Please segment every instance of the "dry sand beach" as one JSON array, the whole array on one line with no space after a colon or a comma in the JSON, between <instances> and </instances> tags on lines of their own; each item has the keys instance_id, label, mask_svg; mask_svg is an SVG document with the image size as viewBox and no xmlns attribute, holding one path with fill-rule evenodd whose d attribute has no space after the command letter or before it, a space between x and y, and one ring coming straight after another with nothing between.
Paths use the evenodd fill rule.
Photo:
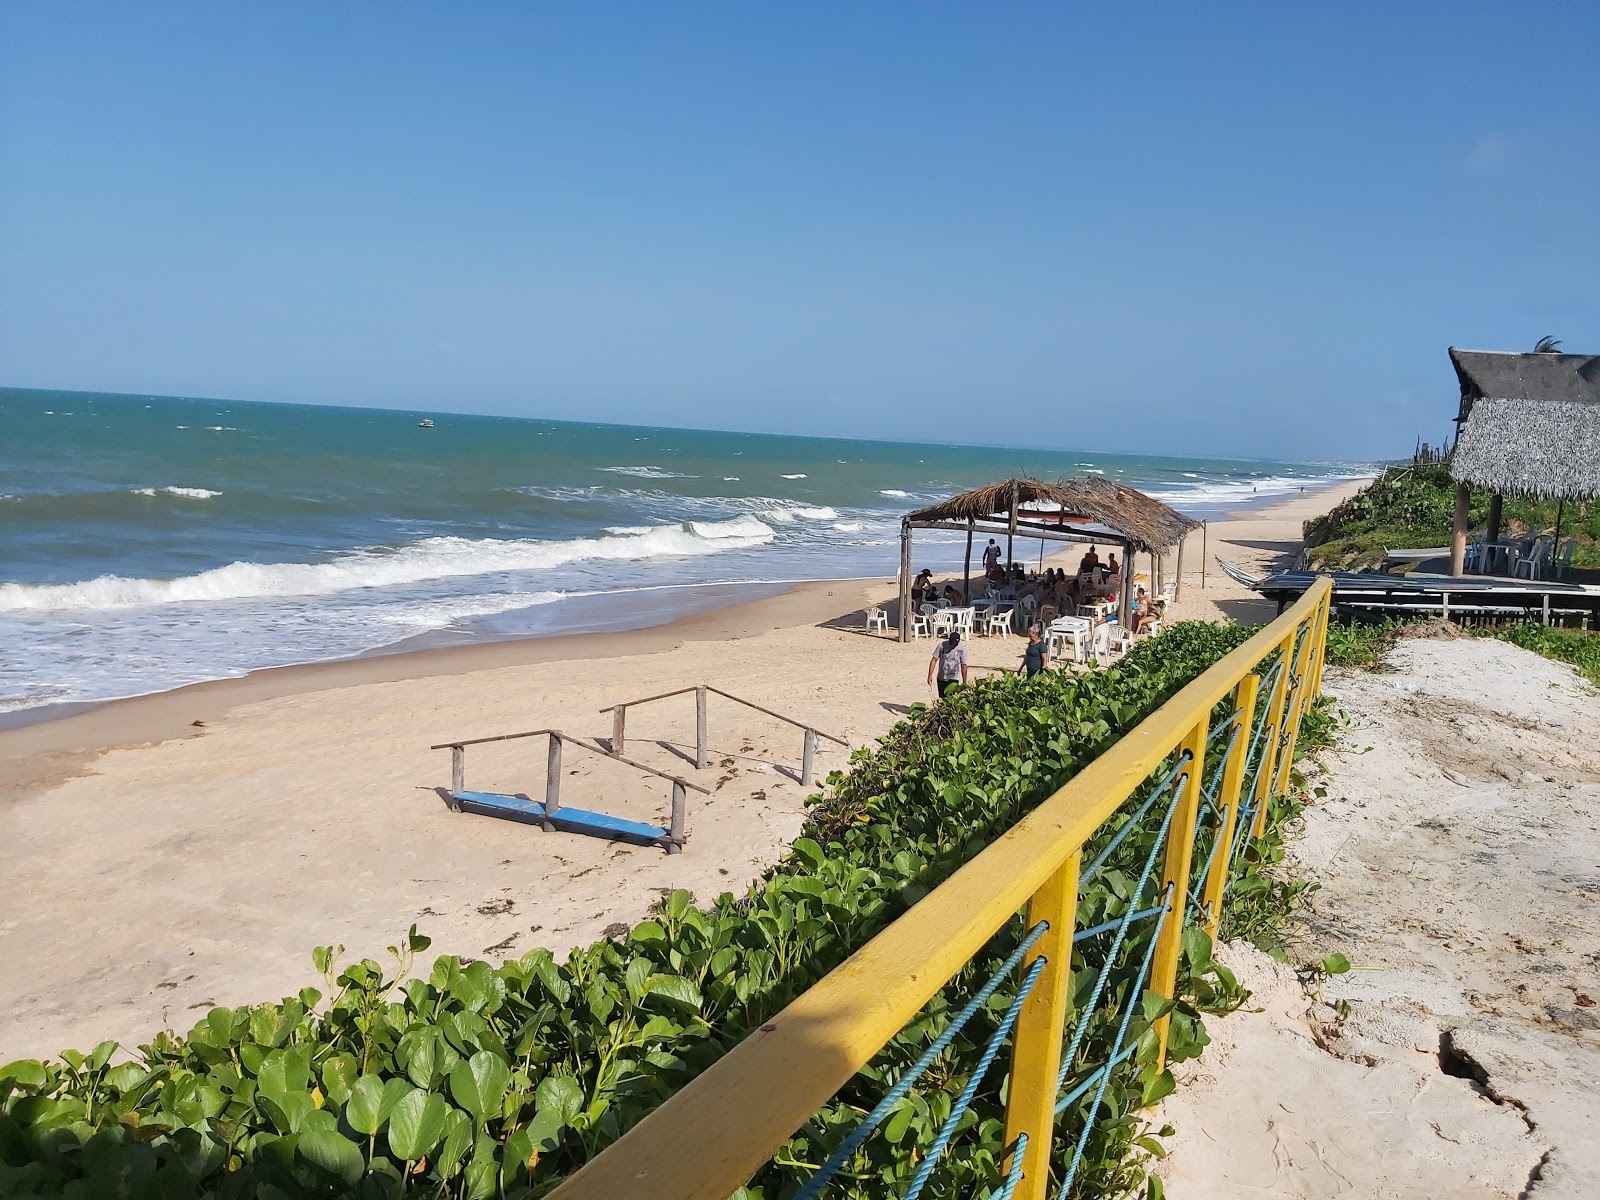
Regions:
<instances>
[{"instance_id":1,"label":"dry sand beach","mask_svg":"<svg viewBox=\"0 0 1600 1200\"><path fill-rule=\"evenodd\" d=\"M427 749L438 741L554 726L589 738L610 732L604 706L704 680L862 746L889 728L906 705L926 699L927 642L905 646L863 633L862 607L893 594L892 583L802 584L786 594L634 633L495 643L271 671L113 704L44 724L0 732L1 837L7 847L0 953L29 967L0 978L0 1058L46 1054L111 1038L136 1045L166 1025L184 1031L207 1006L282 997L313 981L308 952L317 944L343 944L351 956L376 956L414 921L441 952L497 959L543 945L559 951L641 918L664 889L685 887L704 897L741 888L781 854L801 826L806 792L793 777L800 755L800 731L712 699L712 767L696 773L680 754L694 739L690 698L643 708L630 718L629 754L702 782L713 794L689 799L689 847L679 856L448 811L435 789L449 783L449 752ZM1254 564L1294 550L1302 521L1356 488L1355 483L1211 524L1211 551ZM568 751L565 801L647 821L665 817L668 786L592 755ZM546 759L542 738L469 750L467 785L541 795ZM1195 535L1179 615L1260 619L1273 612L1212 568L1200 590L1200 537ZM973 663L1014 669L1022 643L976 638ZM819 770L844 766L848 752L823 741Z\"/></svg>"}]
</instances>

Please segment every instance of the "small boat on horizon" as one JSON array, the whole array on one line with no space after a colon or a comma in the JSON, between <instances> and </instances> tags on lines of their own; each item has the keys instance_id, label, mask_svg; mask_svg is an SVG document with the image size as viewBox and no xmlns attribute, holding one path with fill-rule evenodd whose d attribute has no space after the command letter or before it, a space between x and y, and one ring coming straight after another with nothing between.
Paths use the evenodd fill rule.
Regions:
<instances>
[{"instance_id":1,"label":"small boat on horizon","mask_svg":"<svg viewBox=\"0 0 1600 1200\"><path fill-rule=\"evenodd\" d=\"M425 418L418 422L419 428L434 428L434 420Z\"/></svg>"}]
</instances>

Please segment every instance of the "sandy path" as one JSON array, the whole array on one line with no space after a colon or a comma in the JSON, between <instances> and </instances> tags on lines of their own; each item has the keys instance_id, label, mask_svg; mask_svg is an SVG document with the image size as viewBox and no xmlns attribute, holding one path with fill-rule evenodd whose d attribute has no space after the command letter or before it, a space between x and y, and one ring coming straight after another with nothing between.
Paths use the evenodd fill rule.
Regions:
<instances>
[{"instance_id":1,"label":"sandy path","mask_svg":"<svg viewBox=\"0 0 1600 1200\"><path fill-rule=\"evenodd\" d=\"M1179 1129L1172 1154L1161 1170L1174 1197L1572 1197L1600 1196L1600 1151L1593 1133L1600 1114L1600 927L1600 698L1571 669L1502 643L1477 638L1402 642L1387 674L1329 671L1328 688L1353 721L1343 751L1328 757L1327 798L1307 811L1304 832L1291 845L1295 870L1316 880L1298 960L1310 963L1337 949L1356 965L1310 997L1289 970L1246 947L1227 953L1264 1010L1209 1022L1215 1042L1160 1114Z\"/></svg>"}]
</instances>

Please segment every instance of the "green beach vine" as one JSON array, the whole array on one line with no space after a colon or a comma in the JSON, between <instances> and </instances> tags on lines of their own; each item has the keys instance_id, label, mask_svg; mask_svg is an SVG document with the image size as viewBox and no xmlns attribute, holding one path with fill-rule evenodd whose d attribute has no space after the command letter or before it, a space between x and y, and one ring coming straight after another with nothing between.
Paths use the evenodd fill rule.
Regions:
<instances>
[{"instance_id":1,"label":"green beach vine","mask_svg":"<svg viewBox=\"0 0 1600 1200\"><path fill-rule=\"evenodd\" d=\"M413 958L430 944L414 927L390 951L390 961L339 962L340 947L318 947L312 960L324 983L272 1004L210 1010L187 1034L162 1033L118 1064L116 1044L0 1067L0 1196L287 1198L420 1196L476 1200L542 1195L888 924L1253 630L1191 622L1176 625L1106 670L984 680L910 716L829 779L792 851L741 897L726 893L705 905L679 890L624 936L575 949L561 961L542 949L497 966L440 956L425 974L412 974ZM1132 944L1113 967L1108 1007L1092 1024L1073 1077L1103 1057L1116 1023L1131 1005L1141 1050L1114 1076L1075 1196L1120 1195L1141 1184L1140 1159L1156 1149L1139 1111L1171 1089L1171 1075L1154 1070L1152 1020L1172 1011L1171 1057L1189 1059L1207 1044L1202 1015L1235 1007L1245 996L1198 929L1186 933L1177 1002L1133 990ZM1021 921L1014 921L741 1191L743 1200L780 1200L798 1185L1017 943ZM907 1180L1013 995L1005 985L854 1159L840 1196L884 1196ZM979 1090L962 1132L961 1151L942 1161L926 1195L987 1195L999 1182L1004 1079L994 1078ZM1079 923L1094 924L1124 912L1157 820L1128 838L1080 898ZM1224 917L1252 935L1271 925L1262 900L1284 901L1267 880L1287 805L1276 806L1262 846ZM1074 994L1080 1004L1102 963L1092 939L1074 959Z\"/></svg>"}]
</instances>

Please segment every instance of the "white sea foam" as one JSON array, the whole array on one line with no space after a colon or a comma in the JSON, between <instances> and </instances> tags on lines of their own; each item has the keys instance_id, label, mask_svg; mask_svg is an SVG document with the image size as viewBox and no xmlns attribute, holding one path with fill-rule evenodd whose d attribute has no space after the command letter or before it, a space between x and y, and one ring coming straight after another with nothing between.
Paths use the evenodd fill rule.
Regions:
<instances>
[{"instance_id":1,"label":"white sea foam","mask_svg":"<svg viewBox=\"0 0 1600 1200\"><path fill-rule=\"evenodd\" d=\"M722 481L729 482L734 482L741 481L739 477L728 476L724 476Z\"/></svg>"},{"instance_id":2,"label":"white sea foam","mask_svg":"<svg viewBox=\"0 0 1600 1200\"><path fill-rule=\"evenodd\" d=\"M833 529L843 532L855 532L860 531L863 527L862 522L842 522L833 524Z\"/></svg>"},{"instance_id":3,"label":"white sea foam","mask_svg":"<svg viewBox=\"0 0 1600 1200\"><path fill-rule=\"evenodd\" d=\"M0 584L0 611L117 609L166 604L216 602L274 597L323 595L364 588L391 587L437 579L547 569L588 559L634 560L700 555L767 544L775 537L773 530L751 515L720 522L691 522L612 529L609 536L564 541L431 538L394 550L374 549L343 554L323 564L239 562L177 579L140 579L109 575L74 584Z\"/></svg>"},{"instance_id":4,"label":"white sea foam","mask_svg":"<svg viewBox=\"0 0 1600 1200\"><path fill-rule=\"evenodd\" d=\"M203 500L213 498L224 494L220 491L201 488L195 488L176 486L167 486L162 488L146 487L131 489L132 494L148 497L153 497L162 493L182 498Z\"/></svg>"},{"instance_id":5,"label":"white sea foam","mask_svg":"<svg viewBox=\"0 0 1600 1200\"><path fill-rule=\"evenodd\" d=\"M800 480L807 479L808 475L804 473L799 473L797 474L784 474L780 477L787 480Z\"/></svg>"},{"instance_id":6,"label":"white sea foam","mask_svg":"<svg viewBox=\"0 0 1600 1200\"><path fill-rule=\"evenodd\" d=\"M908 498L911 494L903 490L895 489L880 489L879 494L886 497L899 499Z\"/></svg>"},{"instance_id":7,"label":"white sea foam","mask_svg":"<svg viewBox=\"0 0 1600 1200\"><path fill-rule=\"evenodd\" d=\"M602 471L639 478L663 480L676 479L694 479L698 476L665 470L656 466L646 465L644 466L610 466L597 468Z\"/></svg>"},{"instance_id":8,"label":"white sea foam","mask_svg":"<svg viewBox=\"0 0 1600 1200\"><path fill-rule=\"evenodd\" d=\"M798 520L810 520L827 521L837 519L839 515L833 508L824 506L815 507L807 506L781 506L775 508L764 510L760 514L762 518L782 524L791 524Z\"/></svg>"}]
</instances>

